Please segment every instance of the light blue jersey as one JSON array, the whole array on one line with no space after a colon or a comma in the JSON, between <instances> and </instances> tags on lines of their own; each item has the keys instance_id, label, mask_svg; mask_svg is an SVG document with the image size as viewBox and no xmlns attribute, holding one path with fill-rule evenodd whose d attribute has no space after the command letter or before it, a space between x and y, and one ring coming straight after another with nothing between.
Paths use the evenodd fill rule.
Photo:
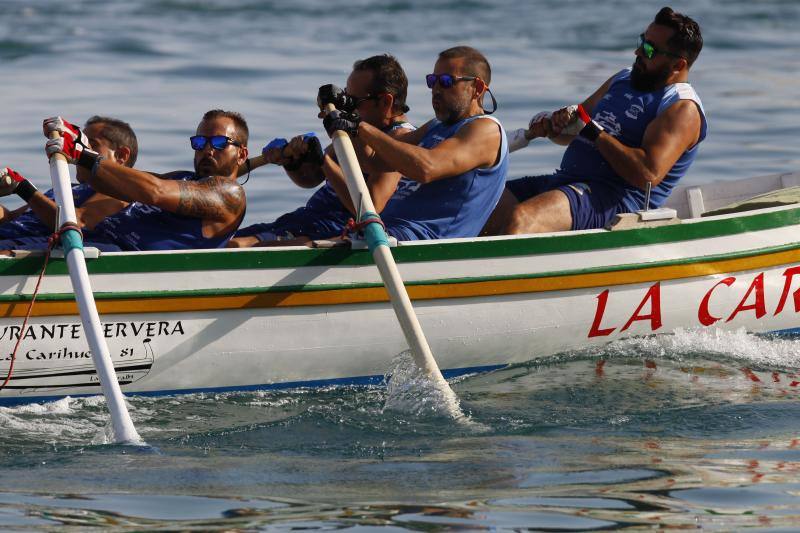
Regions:
<instances>
[{"instance_id":1,"label":"light blue jersey","mask_svg":"<svg viewBox=\"0 0 800 533\"><path fill-rule=\"evenodd\" d=\"M388 233L400 240L414 240L471 237L478 235L502 194L508 169L508 142L501 124L494 116L476 115L462 120L454 124L446 124L436 120L430 125L419 146L430 149L454 135L466 124L479 119L491 120L497 123L501 134L501 143L497 164L487 168L475 168L456 176L442 179L426 184L421 184L407 178L402 178L395 194L387 204L381 216Z\"/></svg>"},{"instance_id":2,"label":"light blue jersey","mask_svg":"<svg viewBox=\"0 0 800 533\"><path fill-rule=\"evenodd\" d=\"M697 154L699 143L706 137L707 127L704 109L698 96L689 83L676 83L652 92L642 92L633 88L630 81L631 68L620 71L613 77L608 91L594 109L592 118L620 142L629 147L641 147L646 128L654 119L672 105L682 100L690 100L696 103L701 116L701 129L698 142L683 153L661 182L652 188L649 208L661 207L676 184L686 173ZM644 192L628 183L616 173L596 148L595 144L582 137L576 137L569 145L562 159L561 167L555 176L573 178L578 182L586 182L590 187L594 181L611 187L629 212L643 209Z\"/></svg>"}]
</instances>

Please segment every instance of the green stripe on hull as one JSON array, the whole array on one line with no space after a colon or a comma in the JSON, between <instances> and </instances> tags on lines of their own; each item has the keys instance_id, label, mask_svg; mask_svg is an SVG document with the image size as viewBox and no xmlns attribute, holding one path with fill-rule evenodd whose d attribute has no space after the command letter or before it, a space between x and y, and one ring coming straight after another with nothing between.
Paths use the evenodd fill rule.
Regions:
<instances>
[{"instance_id":1,"label":"green stripe on hull","mask_svg":"<svg viewBox=\"0 0 800 533\"><path fill-rule=\"evenodd\" d=\"M626 247L671 243L728 236L800 224L800 208L733 218L628 230L490 240L477 239L466 242L432 242L416 246L399 246L391 250L398 263L483 259L544 254L611 250ZM247 270L273 268L360 266L373 264L368 250L351 250L347 248L248 251L244 252L225 251L130 255L102 255L99 259L86 262L90 274L138 273L153 272L179 272L203 270ZM0 276L38 275L43 259L42 255L17 259L0 260ZM66 262L55 258L47 267L47 275L67 275Z\"/></svg>"}]
</instances>

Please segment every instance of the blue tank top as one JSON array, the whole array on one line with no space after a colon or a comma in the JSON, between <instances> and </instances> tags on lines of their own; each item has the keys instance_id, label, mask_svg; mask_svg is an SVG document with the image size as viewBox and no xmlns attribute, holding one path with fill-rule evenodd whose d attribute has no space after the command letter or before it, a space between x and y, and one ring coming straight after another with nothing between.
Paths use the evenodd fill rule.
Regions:
<instances>
[{"instance_id":1,"label":"blue tank top","mask_svg":"<svg viewBox=\"0 0 800 533\"><path fill-rule=\"evenodd\" d=\"M446 124L435 119L418 145L430 149L444 140L454 136L464 125L478 119L487 119L496 122L501 133L500 157L496 164L487 168L476 168L455 176L424 184L403 177L395 194L390 200L381 215L389 233L401 240L435 239L477 236L494 208L502 193L508 169L508 142L501 124L494 116L476 115L462 120L454 124Z\"/></svg>"},{"instance_id":2,"label":"blue tank top","mask_svg":"<svg viewBox=\"0 0 800 533\"><path fill-rule=\"evenodd\" d=\"M54 228L48 228L38 217L32 210L28 209L14 219L0 225L0 239L13 239L23 237L30 237L34 236L49 237L53 232ZM96 192L87 184L80 183L72 185L72 191L74 204L76 208L81 206ZM43 194L52 200L54 199L54 190L50 189Z\"/></svg>"},{"instance_id":3,"label":"blue tank top","mask_svg":"<svg viewBox=\"0 0 800 533\"><path fill-rule=\"evenodd\" d=\"M706 137L707 127L704 109L698 96L689 83L676 83L652 92L635 91L630 82L631 68L620 71L613 77L608 91L594 109L592 118L619 141L630 147L640 147L647 126L658 116L672 105L681 100L691 100L696 103L701 115L701 129L698 143L683 153L661 182L652 188L649 208L657 208L663 204L677 183L686 173L697 154L699 143ZM557 175L566 176L590 183L596 180L616 190L628 211L635 211L643 208L645 192L629 184L613 170L596 148L594 143L582 137L576 137L569 145L565 152Z\"/></svg>"},{"instance_id":4,"label":"blue tank top","mask_svg":"<svg viewBox=\"0 0 800 533\"><path fill-rule=\"evenodd\" d=\"M155 206L133 202L124 209L100 222L93 231L84 233L87 241L111 242L126 251L194 249L224 247L233 234L236 228L221 237L205 238L202 232L202 219L172 213ZM183 172L167 179L187 181L200 181L194 172Z\"/></svg>"}]
</instances>

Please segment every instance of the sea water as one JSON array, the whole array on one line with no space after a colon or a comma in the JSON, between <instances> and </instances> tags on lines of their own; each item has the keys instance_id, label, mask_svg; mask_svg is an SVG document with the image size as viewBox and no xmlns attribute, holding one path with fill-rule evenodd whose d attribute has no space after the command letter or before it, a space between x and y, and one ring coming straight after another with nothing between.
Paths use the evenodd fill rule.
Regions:
<instances>
[{"instance_id":1,"label":"sea water","mask_svg":"<svg viewBox=\"0 0 800 533\"><path fill-rule=\"evenodd\" d=\"M129 399L133 421L151 448L145 450L107 445L108 418L101 398L71 398L41 405L0 408L0 529L87 528L213 530L371 528L430 530L475 529L589 530L618 528L795 529L800 526L800 410L798 406L800 339L686 331L672 335L627 341L457 380L453 385L470 423L452 422L430 410L402 409L403 405L425 405L425 398L398 399L390 388L370 387L196 395ZM319 84L344 84L353 60L388 51L400 59L409 77L410 120L420 125L433 115L424 81L441 49L465 42L485 51L493 67L492 89L500 105L497 115L508 128L523 127L533 114L582 100L618 70L632 64L635 41L664 2L417 0L366 1L280 0L3 0L0 4L0 165L18 169L40 187L48 186L40 119L58 114L79 123L95 113L129 120L140 138L139 168L160 172L192 167L189 139L202 113L211 108L237 109L249 120L253 154L272 138L322 130L314 103ZM800 170L800 143L797 139L800 3L793 0L700 0L672 5L698 19L706 44L690 75L709 116L709 136L686 180L697 183ZM247 184L247 223L270 219L303 203L311 191L295 188L277 168L256 169ZM511 176L548 172L558 166L563 149L540 139L512 157Z\"/></svg>"}]
</instances>

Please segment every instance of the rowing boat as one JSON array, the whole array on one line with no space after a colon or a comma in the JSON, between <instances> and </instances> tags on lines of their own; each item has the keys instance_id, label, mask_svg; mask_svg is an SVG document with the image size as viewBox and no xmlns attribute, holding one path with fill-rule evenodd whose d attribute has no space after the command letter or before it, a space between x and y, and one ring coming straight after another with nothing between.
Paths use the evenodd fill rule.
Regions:
<instances>
[{"instance_id":1,"label":"rowing boat","mask_svg":"<svg viewBox=\"0 0 800 533\"><path fill-rule=\"evenodd\" d=\"M631 215L610 229L546 234L400 243L392 250L436 359L447 376L492 369L633 336L667 334L677 329L714 328L783 333L800 331L800 204L783 199L800 184L800 172L678 188L667 205L675 211ZM87 263L109 348L123 393L148 395L379 382L394 356L408 349L368 250L357 242L351 246L286 247L254 249L100 253ZM63 259L51 259L26 332L20 329L44 258L36 253L0 259L0 378L6 375L17 336L23 335L10 381L0 393L0 404L24 403L66 396L98 394L100 390ZM712 211L756 195L763 196L728 211Z\"/></svg>"}]
</instances>

